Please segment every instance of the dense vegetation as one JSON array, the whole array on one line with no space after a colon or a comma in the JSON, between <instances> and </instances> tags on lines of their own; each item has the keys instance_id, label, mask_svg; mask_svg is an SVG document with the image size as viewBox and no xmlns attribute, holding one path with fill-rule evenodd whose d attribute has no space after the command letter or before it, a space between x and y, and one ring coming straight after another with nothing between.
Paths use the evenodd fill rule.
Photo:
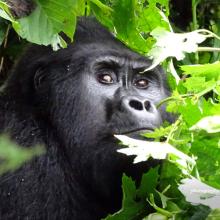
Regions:
<instances>
[{"instance_id":1,"label":"dense vegetation","mask_svg":"<svg viewBox=\"0 0 220 220\"><path fill-rule=\"evenodd\" d=\"M152 210L152 213L145 217L144 220L155 219L220 219L220 95L220 52L220 5L214 1L197 0L187 1L182 5L180 1L156 0L91 0L87 1L81 0L35 1L34 10L30 15L17 19L4 0L0 0L0 42L1 46L0 65L1 79L4 79L15 58L19 56L20 52L29 41L37 44L50 45L56 50L67 45L68 41L72 41L78 16L84 15L89 16L94 16L123 42L129 47L142 54L153 58L153 64L148 70L161 63L167 72L172 95L160 104L167 103L167 111L176 114L176 121L171 125L167 123L152 133L144 134L149 138L154 138L156 142L139 141L123 136L116 136L123 142L130 147L119 151L129 155L136 155L135 163L147 160L150 156L157 159L166 159L160 167L152 168L148 173L144 174L141 182L138 187L129 177L123 176L123 190L124 194L122 210L105 219L135 219L147 210ZM7 139L3 137L0 142L0 156L6 161L1 166L0 172L5 172L18 166L23 161L29 159L33 152L24 152L8 143ZM63 37L63 32L69 39ZM21 37L19 39L14 31ZM38 149L38 155L42 150Z\"/></svg>"}]
</instances>

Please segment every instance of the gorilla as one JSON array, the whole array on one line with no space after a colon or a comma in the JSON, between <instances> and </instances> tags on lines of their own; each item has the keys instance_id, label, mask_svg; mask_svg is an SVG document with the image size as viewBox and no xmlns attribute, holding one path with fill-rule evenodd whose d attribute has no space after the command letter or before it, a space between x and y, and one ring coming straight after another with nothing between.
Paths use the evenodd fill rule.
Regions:
<instances>
[{"instance_id":1,"label":"gorilla","mask_svg":"<svg viewBox=\"0 0 220 220\"><path fill-rule=\"evenodd\" d=\"M144 130L149 132L160 126L166 116L165 110L155 108L161 100L169 95L166 85L166 77L161 68L157 67L151 71L142 73L151 64L150 60L134 52L129 49L96 21L90 18L79 18L74 42L69 44L67 48L54 51L49 47L35 45L29 46L16 64L5 85L0 97L0 132L9 134L11 139L23 147L29 148L39 144L45 146L46 153L26 163L16 171L5 174L0 178L0 220L97 220L105 217L108 213L112 213L120 209L122 197L121 182L122 174L125 173L138 181L142 173L159 162L152 160L134 165L132 157L118 153L117 149L122 147L113 134L125 134L133 136Z\"/></svg>"}]
</instances>

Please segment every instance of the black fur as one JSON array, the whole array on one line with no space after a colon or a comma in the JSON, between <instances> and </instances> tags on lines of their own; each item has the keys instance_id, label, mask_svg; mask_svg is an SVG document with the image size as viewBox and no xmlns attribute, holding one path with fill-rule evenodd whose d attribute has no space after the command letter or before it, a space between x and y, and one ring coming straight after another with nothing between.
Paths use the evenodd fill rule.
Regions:
<instances>
[{"instance_id":1,"label":"black fur","mask_svg":"<svg viewBox=\"0 0 220 220\"><path fill-rule=\"evenodd\" d=\"M35 4L33 0L6 0L6 3L9 5L10 9L11 12L14 17L19 18L24 17L28 15L34 10L36 5Z\"/></svg>"},{"instance_id":2,"label":"black fur","mask_svg":"<svg viewBox=\"0 0 220 220\"><path fill-rule=\"evenodd\" d=\"M6 174L0 178L0 220L63 220L67 219L78 220L98 220L113 212L117 211L121 206L121 178L123 171L137 180L143 171L154 165L155 161L133 165L132 158L116 152L119 147L113 134L120 134L145 128L152 129L160 125L163 115L155 108L155 104L167 95L164 73L158 68L151 72L144 74L137 74L151 64L149 60L131 51L118 41L106 30L95 21L81 18L78 24L74 43L56 52L52 51L50 47L34 46L29 47L15 67L0 98L0 129L2 133L9 133L12 139L24 147L30 147L41 143L47 148L47 153L24 165L15 172ZM148 83L147 88L139 88L136 84L137 77L147 79ZM115 83L107 84L99 81L106 74L111 75Z\"/></svg>"}]
</instances>

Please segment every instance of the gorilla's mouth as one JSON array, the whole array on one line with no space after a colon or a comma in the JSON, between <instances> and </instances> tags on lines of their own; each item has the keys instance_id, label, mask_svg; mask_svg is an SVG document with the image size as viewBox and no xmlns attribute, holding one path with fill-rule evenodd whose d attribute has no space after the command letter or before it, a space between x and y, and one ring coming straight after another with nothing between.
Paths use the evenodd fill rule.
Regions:
<instances>
[{"instance_id":1,"label":"gorilla's mouth","mask_svg":"<svg viewBox=\"0 0 220 220\"><path fill-rule=\"evenodd\" d=\"M150 133L154 131L154 129L150 128L139 128L141 129L136 129L123 132L120 132L121 135L127 135L129 137L136 139L144 139L143 134L148 133Z\"/></svg>"}]
</instances>

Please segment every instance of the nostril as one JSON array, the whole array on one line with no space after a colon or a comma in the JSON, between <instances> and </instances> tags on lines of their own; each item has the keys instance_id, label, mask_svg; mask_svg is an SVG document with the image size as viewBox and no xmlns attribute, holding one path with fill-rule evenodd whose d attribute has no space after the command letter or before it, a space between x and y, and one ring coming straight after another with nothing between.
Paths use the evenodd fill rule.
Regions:
<instances>
[{"instance_id":1,"label":"nostril","mask_svg":"<svg viewBox=\"0 0 220 220\"><path fill-rule=\"evenodd\" d=\"M131 100L129 103L130 107L134 108L136 110L141 110L139 111L143 110L143 104L139 101L135 100Z\"/></svg>"},{"instance_id":2,"label":"nostril","mask_svg":"<svg viewBox=\"0 0 220 220\"><path fill-rule=\"evenodd\" d=\"M149 101L145 101L144 104L144 108L145 106L146 111L150 111L151 107L151 105Z\"/></svg>"}]
</instances>

